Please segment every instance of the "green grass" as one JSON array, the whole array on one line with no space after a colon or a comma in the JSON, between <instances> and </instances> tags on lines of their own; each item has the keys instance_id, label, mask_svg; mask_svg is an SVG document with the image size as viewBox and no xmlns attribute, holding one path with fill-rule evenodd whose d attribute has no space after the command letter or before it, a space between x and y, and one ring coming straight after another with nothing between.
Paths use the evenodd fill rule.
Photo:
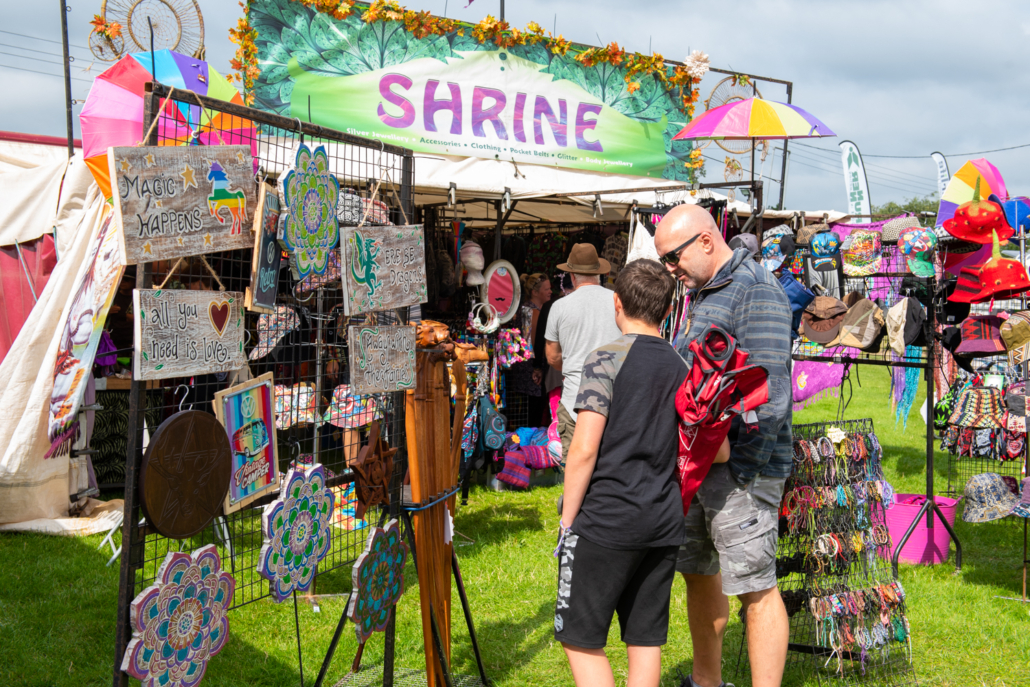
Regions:
<instances>
[{"instance_id":1,"label":"green grass","mask_svg":"<svg viewBox=\"0 0 1030 687\"><path fill-rule=\"evenodd\" d=\"M551 557L558 519L554 506L559 486L523 492L496 493L478 488L456 518L456 529L475 542L458 548L489 676L500 686L573 684L563 653L551 636L557 562ZM0 559L6 572L0 575L0 685L107 685L111 683L118 576L118 566L104 567L109 554L96 549L100 536L79 539L0 534ZM900 576L909 594L908 605L913 635L913 658L920 685L1016 687L1030 684L1030 605L995 598L1021 595L1022 527L1005 524L969 525L959 521L956 528L964 546L963 573L955 576L953 562L930 568L903 566ZM205 685L299 685L292 603L277 605L266 599L231 612L229 644L209 665ZM864 368L845 418L872 417L885 452L885 471L898 492L921 492L925 487L925 427L917 412L924 398L917 398L906 431L889 416L886 370ZM322 598L320 614L302 603L300 613L305 683L312 684L343 608L345 596ZM412 669L424 668L417 584L413 568L408 567L408 589L398 608L397 664ZM683 581L675 581L670 639L664 653L664 684L675 684L676 669L691 670L691 654ZM455 592L453 656L454 671L473 676L477 671ZM747 675L733 676L742 632L734 607L726 640L724 677L742 687L751 684ZM357 645L351 627L346 629L326 684L332 685L347 673ZM797 423L827 420L837 414L837 400L827 399L794 416ZM343 593L349 590L349 570L339 570L319 577L319 593ZM610 639L612 662L620 682L625 680L626 662L615 624ZM381 661L384 641L378 635L370 641L362 664L369 666ZM946 479L946 456L938 454L936 474L940 486ZM787 685L817 685L793 672L783 682Z\"/></svg>"}]
</instances>

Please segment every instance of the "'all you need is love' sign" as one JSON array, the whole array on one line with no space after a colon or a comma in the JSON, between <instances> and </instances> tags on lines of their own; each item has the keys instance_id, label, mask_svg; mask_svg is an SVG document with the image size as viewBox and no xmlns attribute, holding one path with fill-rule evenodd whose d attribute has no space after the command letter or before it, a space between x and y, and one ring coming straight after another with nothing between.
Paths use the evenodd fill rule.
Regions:
<instances>
[{"instance_id":1,"label":"'all you need is love' sign","mask_svg":"<svg viewBox=\"0 0 1030 687\"><path fill-rule=\"evenodd\" d=\"M246 361L244 346L244 320L242 310L243 294L238 292L224 292L181 290L137 290L133 291L135 323L134 348L134 377L142 380L184 377L196 374L225 372L242 368Z\"/></svg>"}]
</instances>

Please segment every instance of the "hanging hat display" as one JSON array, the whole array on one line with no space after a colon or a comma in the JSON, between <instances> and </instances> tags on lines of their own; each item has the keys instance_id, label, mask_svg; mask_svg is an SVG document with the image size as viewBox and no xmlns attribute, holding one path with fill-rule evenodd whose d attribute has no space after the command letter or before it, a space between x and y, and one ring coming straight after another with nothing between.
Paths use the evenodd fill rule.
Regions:
<instances>
[{"instance_id":1,"label":"hanging hat display","mask_svg":"<svg viewBox=\"0 0 1030 687\"><path fill-rule=\"evenodd\" d=\"M853 347L863 351L872 352L879 351L883 338L884 324L884 316L882 310L872 301L868 299L860 299L849 309L842 320L838 337L827 347L839 345Z\"/></svg>"},{"instance_id":2,"label":"hanging hat display","mask_svg":"<svg viewBox=\"0 0 1030 687\"><path fill-rule=\"evenodd\" d=\"M828 344L836 338L839 332L841 323L848 309L846 305L838 299L826 296L818 296L806 308L802 315L803 329L803 334L811 341L822 344Z\"/></svg>"},{"instance_id":3,"label":"hanging hat display","mask_svg":"<svg viewBox=\"0 0 1030 687\"><path fill-rule=\"evenodd\" d=\"M923 333L923 328L926 318L925 310L918 300L908 296L898 302L888 310L886 319L889 342L892 350L900 356L904 356L906 347L910 345L925 345L925 337Z\"/></svg>"},{"instance_id":4,"label":"hanging hat display","mask_svg":"<svg viewBox=\"0 0 1030 687\"><path fill-rule=\"evenodd\" d=\"M807 225L799 229L796 235L795 241L797 245L806 247L810 245L812 239L819 234L825 232L829 231L828 225L824 223L819 223L815 224Z\"/></svg>"},{"instance_id":5,"label":"hanging hat display","mask_svg":"<svg viewBox=\"0 0 1030 687\"><path fill-rule=\"evenodd\" d=\"M906 257L909 270L915 275L921 277L931 277L935 275L933 260L933 255L938 242L937 236L931 231L920 228L914 228L903 231L897 241L902 253Z\"/></svg>"},{"instance_id":6,"label":"hanging hat display","mask_svg":"<svg viewBox=\"0 0 1030 687\"><path fill-rule=\"evenodd\" d=\"M838 234L831 232L817 234L811 241L811 260L812 268L820 272L836 271L841 264L839 250L841 243Z\"/></svg>"},{"instance_id":7,"label":"hanging hat display","mask_svg":"<svg viewBox=\"0 0 1030 687\"><path fill-rule=\"evenodd\" d=\"M881 247L881 236L879 232L868 230L860 229L852 232L846 247L842 249L843 257L843 270L846 276L866 276L879 272L882 264Z\"/></svg>"},{"instance_id":8,"label":"hanging hat display","mask_svg":"<svg viewBox=\"0 0 1030 687\"><path fill-rule=\"evenodd\" d=\"M1008 516L1019 504L1019 499L1006 485L1001 476L995 473L983 473L972 476L966 485L964 492L965 502L963 516L964 521L972 523L982 523L997 520Z\"/></svg>"},{"instance_id":9,"label":"hanging hat display","mask_svg":"<svg viewBox=\"0 0 1030 687\"><path fill-rule=\"evenodd\" d=\"M786 246L783 241L789 238L789 228L784 224L773 228L765 232L762 244L761 253L761 262L764 267L771 271L779 269L787 256L791 251L785 250Z\"/></svg>"},{"instance_id":10,"label":"hanging hat display","mask_svg":"<svg viewBox=\"0 0 1030 687\"><path fill-rule=\"evenodd\" d=\"M888 221L883 225L881 234L883 243L895 243L899 241L901 234L910 229L917 229L921 226L918 219L913 216L901 216Z\"/></svg>"},{"instance_id":11,"label":"hanging hat display","mask_svg":"<svg viewBox=\"0 0 1030 687\"><path fill-rule=\"evenodd\" d=\"M1030 199L1023 197L1010 198L1006 200L1002 200L998 195L992 193L989 197L990 201L995 203L1000 206L1005 214L1006 220L1015 232L1022 226L1030 229Z\"/></svg>"},{"instance_id":12,"label":"hanging hat display","mask_svg":"<svg viewBox=\"0 0 1030 687\"><path fill-rule=\"evenodd\" d=\"M1000 328L1003 323L1000 317L994 316L974 316L966 319L960 327L961 335L961 341L955 349L954 354L972 357L997 355L1006 351L1000 335Z\"/></svg>"},{"instance_id":13,"label":"hanging hat display","mask_svg":"<svg viewBox=\"0 0 1030 687\"><path fill-rule=\"evenodd\" d=\"M999 240L1008 240L1015 233L1009 224L1001 207L997 204L988 200L982 200L980 196L981 178L977 177L972 200L959 206L956 210L952 218L944 221L943 228L952 236L959 240L986 245L992 241L992 232L997 232Z\"/></svg>"},{"instance_id":14,"label":"hanging hat display","mask_svg":"<svg viewBox=\"0 0 1030 687\"><path fill-rule=\"evenodd\" d=\"M1005 299L1017 296L1030 288L1030 279L1024 266L1017 260L1004 258L1001 253L998 233L993 233L992 257L978 269L961 268L955 292L949 300L965 303L978 303L993 299Z\"/></svg>"},{"instance_id":15,"label":"hanging hat display","mask_svg":"<svg viewBox=\"0 0 1030 687\"><path fill-rule=\"evenodd\" d=\"M1030 359L1030 311L1021 311L1010 316L1000 327L1000 335L1008 352L1009 361L1011 365L1020 364Z\"/></svg>"}]
</instances>

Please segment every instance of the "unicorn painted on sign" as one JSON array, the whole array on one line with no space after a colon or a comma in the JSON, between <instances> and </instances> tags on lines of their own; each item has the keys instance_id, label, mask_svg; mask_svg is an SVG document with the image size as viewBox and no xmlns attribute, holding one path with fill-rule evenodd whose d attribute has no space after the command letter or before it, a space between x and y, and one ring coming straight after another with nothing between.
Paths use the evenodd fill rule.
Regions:
<instances>
[{"instance_id":1,"label":"unicorn painted on sign","mask_svg":"<svg viewBox=\"0 0 1030 687\"><path fill-rule=\"evenodd\" d=\"M207 176L207 180L212 182L212 190L207 199L211 215L217 219L222 225L226 222L220 214L221 208L227 208L232 219L232 226L230 235L239 235L242 231L243 222L247 220L246 203L245 194L241 190L232 191L226 174L219 162L215 161L210 163L210 170Z\"/></svg>"}]
</instances>

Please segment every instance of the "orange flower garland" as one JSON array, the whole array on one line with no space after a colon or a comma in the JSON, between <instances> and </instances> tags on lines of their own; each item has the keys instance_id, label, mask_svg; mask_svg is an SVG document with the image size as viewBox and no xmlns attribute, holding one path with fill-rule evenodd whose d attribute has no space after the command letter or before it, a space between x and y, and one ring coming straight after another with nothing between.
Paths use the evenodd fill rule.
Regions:
<instances>
[{"instance_id":1,"label":"orange flower garland","mask_svg":"<svg viewBox=\"0 0 1030 687\"><path fill-rule=\"evenodd\" d=\"M573 57L587 68L603 63L626 68L627 91L632 94L641 89L640 79L649 75L656 79L670 92L678 90L679 109L690 119L699 96L695 81L684 66L666 67L663 56L657 53L648 56L635 52L630 54L613 42L602 48L587 48ZM561 35L555 37L535 22L530 22L522 31L508 24L489 15L471 28L471 36L481 43L492 42L503 50L513 46L542 44L555 55L565 56L572 44ZM363 22L390 21L403 22L406 30L419 39L432 35L441 36L453 31L464 37L466 27L453 20L435 17L426 11L417 12L403 8L396 0L375 0L361 16ZM238 45L235 58L230 62L235 73L226 78L243 83L245 103L251 104L254 81L260 72L257 65L256 31L249 24L249 6L241 2L245 14L234 29L230 29L230 39ZM352 15L354 4L353 0L292 0L340 20Z\"/></svg>"}]
</instances>

